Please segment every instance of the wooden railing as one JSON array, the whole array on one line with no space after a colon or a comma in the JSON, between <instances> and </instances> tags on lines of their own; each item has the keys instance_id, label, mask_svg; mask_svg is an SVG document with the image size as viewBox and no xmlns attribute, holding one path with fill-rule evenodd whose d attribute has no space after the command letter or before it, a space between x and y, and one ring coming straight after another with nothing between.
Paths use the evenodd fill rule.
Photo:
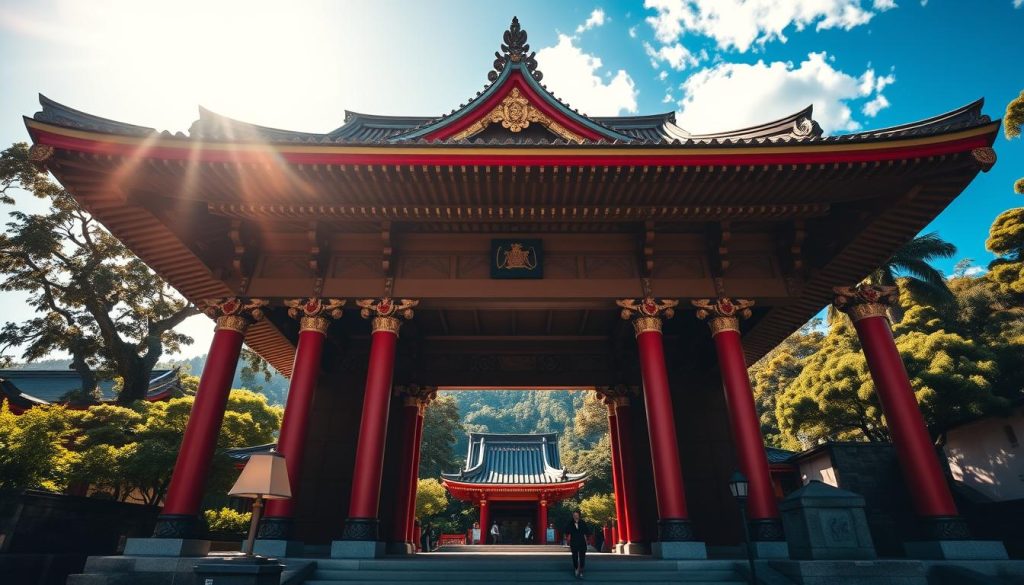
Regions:
<instances>
[{"instance_id":1,"label":"wooden railing","mask_svg":"<svg viewBox=\"0 0 1024 585\"><path fill-rule=\"evenodd\" d=\"M467 538L465 534L441 534L438 542L439 546L452 545L465 545L467 542Z\"/></svg>"}]
</instances>

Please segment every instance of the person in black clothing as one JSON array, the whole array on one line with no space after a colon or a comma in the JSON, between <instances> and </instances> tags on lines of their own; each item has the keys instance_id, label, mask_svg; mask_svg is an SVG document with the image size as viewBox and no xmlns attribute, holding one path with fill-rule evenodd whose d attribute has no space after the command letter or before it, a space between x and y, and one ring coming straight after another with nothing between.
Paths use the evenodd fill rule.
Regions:
<instances>
[{"instance_id":1,"label":"person in black clothing","mask_svg":"<svg viewBox=\"0 0 1024 585\"><path fill-rule=\"evenodd\" d=\"M574 573L576 577L582 578L585 565L585 557L588 544L586 538L591 532L590 526L582 519L579 511L574 511L572 515L572 520L565 526L564 533L568 540L572 558Z\"/></svg>"}]
</instances>

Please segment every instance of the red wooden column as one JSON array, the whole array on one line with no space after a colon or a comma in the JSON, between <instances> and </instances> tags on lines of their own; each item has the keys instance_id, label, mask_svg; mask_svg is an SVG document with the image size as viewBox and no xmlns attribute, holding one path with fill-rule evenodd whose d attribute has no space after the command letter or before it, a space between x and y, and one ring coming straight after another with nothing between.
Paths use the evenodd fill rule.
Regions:
<instances>
[{"instance_id":1,"label":"red wooden column","mask_svg":"<svg viewBox=\"0 0 1024 585\"><path fill-rule=\"evenodd\" d=\"M415 545L415 501L417 492L420 445L422 439L423 409L436 393L436 389L409 385L395 391L403 400L401 422L403 426L402 447L400 461L406 463L401 472L394 504L394 521L391 540L393 550L411 552L408 548L403 549L396 545L403 544Z\"/></svg>"},{"instance_id":2,"label":"red wooden column","mask_svg":"<svg viewBox=\"0 0 1024 585\"><path fill-rule=\"evenodd\" d=\"M300 320L300 329L287 400L276 449L285 457L292 498L269 500L266 504L266 515L262 521L258 537L262 539L287 540L291 535L291 526L295 503L298 496L306 434L314 395L319 376L325 336L331 320L341 317L344 300L310 298L285 301L290 317Z\"/></svg>"},{"instance_id":3,"label":"red wooden column","mask_svg":"<svg viewBox=\"0 0 1024 585\"><path fill-rule=\"evenodd\" d=\"M970 537L966 522L959 516L911 385L905 367L894 342L887 315L887 306L898 301L899 293L897 287L861 285L857 287L836 287L834 305L849 315L855 326L902 470L906 482L912 497L915 511L920 519L926 540L946 540L965 539Z\"/></svg>"},{"instance_id":4,"label":"red wooden column","mask_svg":"<svg viewBox=\"0 0 1024 585\"><path fill-rule=\"evenodd\" d=\"M547 544L548 507L548 502L543 495L542 496L538 508L538 544Z\"/></svg>"},{"instance_id":5,"label":"red wooden column","mask_svg":"<svg viewBox=\"0 0 1024 585\"><path fill-rule=\"evenodd\" d=\"M618 425L615 407L615 398L610 389L603 388L598 390L598 395L606 405L608 409L609 438L611 447L611 462L614 500L615 506L616 524L618 528L615 532L617 540L612 546L628 543L628 535L625 529L626 525L625 501L622 483L622 467L621 454L616 430Z\"/></svg>"},{"instance_id":6,"label":"red wooden column","mask_svg":"<svg viewBox=\"0 0 1024 585\"><path fill-rule=\"evenodd\" d=\"M377 300L357 300L363 318L372 318L372 331L368 370L353 474L350 504L342 539L349 541L377 541L379 537L378 515L382 469L384 454L393 374L397 342L402 319L412 319L413 313L412 308L419 302L405 299L397 302L388 297Z\"/></svg>"},{"instance_id":7,"label":"red wooden column","mask_svg":"<svg viewBox=\"0 0 1024 585\"><path fill-rule=\"evenodd\" d=\"M762 435L740 336L740 318L750 318L753 301L723 298L715 300L706 299L691 301L698 308L697 317L708 321L715 346L734 441L741 471L749 481L747 515L752 541L780 541L785 539L772 483Z\"/></svg>"},{"instance_id":8,"label":"red wooden column","mask_svg":"<svg viewBox=\"0 0 1024 585\"><path fill-rule=\"evenodd\" d=\"M194 536L198 514L226 407L230 388L235 372L246 330L251 323L262 318L262 308L267 301L231 297L208 302L203 312L216 320L216 329L185 431L163 507L153 533L156 538L190 538Z\"/></svg>"},{"instance_id":9,"label":"red wooden column","mask_svg":"<svg viewBox=\"0 0 1024 585\"><path fill-rule=\"evenodd\" d=\"M408 542L415 545L417 540L415 526L415 511L418 488L418 472L420 465L425 410L430 401L436 396L436 388L421 388L419 392L424 393L420 398L416 424L416 433L414 443L414 452L412 473L408 501L407 523L408 529Z\"/></svg>"},{"instance_id":10,"label":"red wooden column","mask_svg":"<svg viewBox=\"0 0 1024 585\"><path fill-rule=\"evenodd\" d=\"M399 461L404 464L399 475L398 484L395 494L392 532L389 546L392 552L410 552L404 548L409 539L410 530L409 521L409 497L412 492L413 470L415 459L415 445L420 407L419 400L409 394L407 387L395 391L402 399L401 415L398 421L402 426L401 451Z\"/></svg>"},{"instance_id":11,"label":"red wooden column","mask_svg":"<svg viewBox=\"0 0 1024 585\"><path fill-rule=\"evenodd\" d=\"M617 394L614 399L616 412L616 433L618 446L620 454L621 474L620 474L624 505L624 523L620 528L625 534L620 536L620 540L624 539L628 543L625 552L629 554L645 552L644 545L647 541L636 506L636 499L638 492L636 486L636 478L632 456L633 451L632 442L630 402L628 395L629 389L625 387L617 387Z\"/></svg>"},{"instance_id":12,"label":"red wooden column","mask_svg":"<svg viewBox=\"0 0 1024 585\"><path fill-rule=\"evenodd\" d=\"M637 300L633 299L616 301L623 308L621 316L632 321L638 345L642 379L651 446L652 464L659 521L659 542L694 541L694 536L688 517L683 480L679 460L676 429L664 355L662 332L662 318L671 318L679 301L671 300L659 300L652 297Z\"/></svg>"},{"instance_id":13,"label":"red wooden column","mask_svg":"<svg viewBox=\"0 0 1024 585\"><path fill-rule=\"evenodd\" d=\"M479 517L479 521L481 528L481 544L487 544L488 542L490 525L489 524L489 511L487 497L485 493L481 497L479 504L480 508Z\"/></svg>"}]
</instances>

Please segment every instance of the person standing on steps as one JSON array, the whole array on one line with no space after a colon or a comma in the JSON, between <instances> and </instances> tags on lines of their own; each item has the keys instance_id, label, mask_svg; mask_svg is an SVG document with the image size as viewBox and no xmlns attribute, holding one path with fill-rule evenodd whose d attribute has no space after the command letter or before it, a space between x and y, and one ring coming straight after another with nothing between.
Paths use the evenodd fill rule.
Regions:
<instances>
[{"instance_id":1,"label":"person standing on steps","mask_svg":"<svg viewBox=\"0 0 1024 585\"><path fill-rule=\"evenodd\" d=\"M494 521L490 530L490 532L492 539L492 544L501 544L501 532L499 527L496 521Z\"/></svg>"},{"instance_id":2,"label":"person standing on steps","mask_svg":"<svg viewBox=\"0 0 1024 585\"><path fill-rule=\"evenodd\" d=\"M533 531L531 523L527 522L524 532L524 544L533 544Z\"/></svg>"},{"instance_id":3,"label":"person standing on steps","mask_svg":"<svg viewBox=\"0 0 1024 585\"><path fill-rule=\"evenodd\" d=\"M566 526L564 532L568 540L573 564L574 573L577 578L582 578L584 573L586 552L588 544L587 541L587 536L591 534L591 528L581 517L581 513L577 510L572 512L572 519Z\"/></svg>"}]
</instances>

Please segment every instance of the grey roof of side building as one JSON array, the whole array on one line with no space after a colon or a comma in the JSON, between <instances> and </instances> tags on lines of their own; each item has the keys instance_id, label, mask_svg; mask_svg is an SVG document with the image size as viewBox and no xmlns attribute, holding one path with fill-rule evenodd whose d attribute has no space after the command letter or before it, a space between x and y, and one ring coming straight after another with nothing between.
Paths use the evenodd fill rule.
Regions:
<instances>
[{"instance_id":1,"label":"grey roof of side building","mask_svg":"<svg viewBox=\"0 0 1024 585\"><path fill-rule=\"evenodd\" d=\"M68 393L80 392L82 388L82 378L76 371L68 370L1 369L0 374L0 383L3 387L3 393L17 399L21 399L33 404L43 404L61 402ZM180 391L180 372L178 368L167 370L153 370L146 396L155 396L170 391ZM108 402L116 400L115 381L111 379L101 379L96 383L99 394L99 402Z\"/></svg>"},{"instance_id":2,"label":"grey roof of side building","mask_svg":"<svg viewBox=\"0 0 1024 585\"><path fill-rule=\"evenodd\" d=\"M302 132L265 127L238 121L201 108L199 119L192 124L188 133L158 132L154 129L115 121L70 108L40 95L42 109L33 116L35 120L62 126L117 135L139 136L160 135L213 141L240 142L376 145L429 144L462 144L506 146L510 144L539 145L563 145L568 143L552 135L552 139L520 138L512 134L507 139L473 140L444 140L402 139L404 135L440 118L421 116L386 116L346 112L344 125L326 133ZM698 134L691 133L677 126L674 112L639 116L593 117L591 121L631 138L626 144L652 146L740 146L756 144L789 144L866 142L941 134L979 126L992 120L981 112L985 100L980 99L960 108L923 120L886 128L826 137L813 117L810 106L792 114L760 125L722 132ZM607 142L586 144L615 144Z\"/></svg>"},{"instance_id":3,"label":"grey roof of side building","mask_svg":"<svg viewBox=\"0 0 1024 585\"><path fill-rule=\"evenodd\" d=\"M470 433L466 467L457 473L442 473L442 478L464 483L485 484L551 484L578 481L586 478L586 473L571 473L561 466L556 433L538 434L516 434Z\"/></svg>"}]
</instances>

